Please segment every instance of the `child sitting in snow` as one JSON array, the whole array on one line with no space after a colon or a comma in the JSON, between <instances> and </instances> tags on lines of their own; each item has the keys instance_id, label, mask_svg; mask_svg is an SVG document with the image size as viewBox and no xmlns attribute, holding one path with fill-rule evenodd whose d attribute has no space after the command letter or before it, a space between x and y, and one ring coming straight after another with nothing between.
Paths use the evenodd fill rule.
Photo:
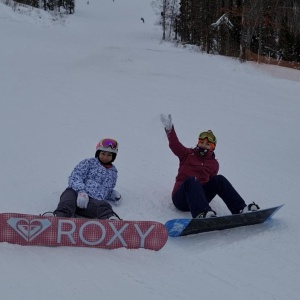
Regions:
<instances>
[{"instance_id":1,"label":"child sitting in snow","mask_svg":"<svg viewBox=\"0 0 300 300\"><path fill-rule=\"evenodd\" d=\"M119 204L122 196L114 189L117 179L117 169L112 163L116 158L118 151L118 145L117 140L106 138L97 143L95 157L82 160L74 169L71 174L68 181L68 187L62 194L57 208L54 212L54 215L58 217L73 217L77 215L88 218L99 219L120 219L113 210L108 201L113 201L117 204Z\"/></svg>"}]
</instances>

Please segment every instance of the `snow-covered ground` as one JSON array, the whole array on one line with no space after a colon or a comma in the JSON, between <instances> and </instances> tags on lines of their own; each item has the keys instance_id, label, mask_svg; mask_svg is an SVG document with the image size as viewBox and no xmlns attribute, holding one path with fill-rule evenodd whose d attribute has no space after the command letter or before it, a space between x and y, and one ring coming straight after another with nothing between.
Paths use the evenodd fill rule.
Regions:
<instances>
[{"instance_id":1,"label":"snow-covered ground","mask_svg":"<svg viewBox=\"0 0 300 300\"><path fill-rule=\"evenodd\" d=\"M263 208L285 203L284 207L266 224L180 238L170 238L164 248L158 252L146 250L106 250L62 247L56 248L18 246L4 243L0 244L0 287L1 299L19 300L34 299L52 300L69 299L130 299L159 300L192 299L295 300L300 298L299 278L300 274L299 176L300 82L299 71L267 66L267 68L251 63L241 64L236 60L189 51L161 41L161 29L154 26L156 19L149 0L89 0L76 0L76 14L56 21L46 13L23 9L17 13L0 2L0 211L38 214L55 209L68 177L74 166L83 158L92 157L98 140L106 136L118 139L120 148L115 164L119 171L117 189L123 194L123 203L114 209L124 219L166 221L173 218L190 216L173 208L170 196L178 166L177 158L169 150L166 137L159 117L160 113L171 113L179 137L184 145L193 147L201 130L213 129L218 139L216 154L220 164L220 173L228 178L247 202L255 201ZM221 200L216 198L212 204L220 215L229 213Z\"/></svg>"}]
</instances>

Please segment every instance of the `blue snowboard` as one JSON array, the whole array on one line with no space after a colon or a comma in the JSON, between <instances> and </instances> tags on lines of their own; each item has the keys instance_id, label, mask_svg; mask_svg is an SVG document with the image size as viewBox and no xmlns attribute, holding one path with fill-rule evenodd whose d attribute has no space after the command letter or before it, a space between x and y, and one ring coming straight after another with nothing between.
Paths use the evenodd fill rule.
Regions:
<instances>
[{"instance_id":1,"label":"blue snowboard","mask_svg":"<svg viewBox=\"0 0 300 300\"><path fill-rule=\"evenodd\" d=\"M165 223L169 236L174 237L182 236L200 233L218 230L222 230L232 228L257 224L262 223L266 221L284 205L279 206L260 210L254 212L216 217L200 219L174 219L170 220Z\"/></svg>"}]
</instances>

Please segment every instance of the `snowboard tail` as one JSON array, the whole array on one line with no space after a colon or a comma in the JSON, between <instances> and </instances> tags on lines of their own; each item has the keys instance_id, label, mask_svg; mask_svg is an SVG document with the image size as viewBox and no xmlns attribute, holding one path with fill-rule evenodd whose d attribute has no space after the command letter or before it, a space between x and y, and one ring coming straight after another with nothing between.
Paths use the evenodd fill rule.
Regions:
<instances>
[{"instance_id":1,"label":"snowboard tail","mask_svg":"<svg viewBox=\"0 0 300 300\"><path fill-rule=\"evenodd\" d=\"M77 218L68 218L50 217L24 214L10 213L2 213L0 216L0 242L30 246L60 246L85 247L114 249L124 247L124 248L133 249L143 248L158 251L167 243L168 235L165 226L159 222L151 221L136 221L114 220L85 219Z\"/></svg>"},{"instance_id":2,"label":"snowboard tail","mask_svg":"<svg viewBox=\"0 0 300 300\"><path fill-rule=\"evenodd\" d=\"M253 225L262 223L266 221L274 215L283 205L279 206L261 210L239 214L217 217L198 219L175 219L167 221L165 225L167 229L169 236L173 237L182 236L213 231L217 230L221 230L244 226Z\"/></svg>"}]
</instances>

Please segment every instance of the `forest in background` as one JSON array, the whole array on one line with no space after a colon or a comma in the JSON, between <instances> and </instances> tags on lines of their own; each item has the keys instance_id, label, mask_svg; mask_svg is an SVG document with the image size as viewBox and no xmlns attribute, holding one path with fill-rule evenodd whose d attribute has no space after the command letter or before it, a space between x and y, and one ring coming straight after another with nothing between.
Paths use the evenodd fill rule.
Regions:
<instances>
[{"instance_id":1,"label":"forest in background","mask_svg":"<svg viewBox=\"0 0 300 300\"><path fill-rule=\"evenodd\" d=\"M294 0L180 0L153 0L152 4L158 14L159 20L163 30L163 39L175 41L182 44L186 44L197 45L203 51L207 53L223 55L233 57L238 57L241 61L250 60L254 60L287 66L296 68L300 68L300 0Z\"/></svg>"},{"instance_id":2,"label":"forest in background","mask_svg":"<svg viewBox=\"0 0 300 300\"><path fill-rule=\"evenodd\" d=\"M45 10L52 11L63 12L69 14L73 14L75 11L75 0L2 0L2 2L15 8L19 5L26 5L31 6L36 8L40 8Z\"/></svg>"}]
</instances>

